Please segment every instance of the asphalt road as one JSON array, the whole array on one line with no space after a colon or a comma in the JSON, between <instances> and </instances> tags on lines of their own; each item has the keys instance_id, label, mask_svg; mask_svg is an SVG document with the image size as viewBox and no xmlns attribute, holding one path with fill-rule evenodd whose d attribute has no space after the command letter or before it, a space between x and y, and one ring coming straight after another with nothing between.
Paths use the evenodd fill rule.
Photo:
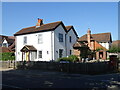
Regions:
<instances>
[{"instance_id":1,"label":"asphalt road","mask_svg":"<svg viewBox=\"0 0 120 90\"><path fill-rule=\"evenodd\" d=\"M24 89L39 88L79 88L83 89L98 90L100 89L105 90L120 90L120 74L118 73L111 74L99 75L88 75L74 74L70 74L59 72L50 72L38 71L32 70L34 71L24 70L25 71L19 70L21 71L17 70L19 71L6 71L2 72L2 84L0 84L1 85L2 85L3 90L6 88L10 88L21 89L23 90Z\"/></svg>"}]
</instances>

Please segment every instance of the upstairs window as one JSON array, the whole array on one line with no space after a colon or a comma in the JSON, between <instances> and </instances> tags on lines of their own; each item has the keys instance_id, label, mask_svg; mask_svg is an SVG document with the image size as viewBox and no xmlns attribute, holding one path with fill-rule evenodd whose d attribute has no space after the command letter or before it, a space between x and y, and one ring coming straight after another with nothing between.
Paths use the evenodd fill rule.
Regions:
<instances>
[{"instance_id":1,"label":"upstairs window","mask_svg":"<svg viewBox=\"0 0 120 90\"><path fill-rule=\"evenodd\" d=\"M69 41L71 44L71 39L72 39L70 35L69 37Z\"/></svg>"},{"instance_id":2,"label":"upstairs window","mask_svg":"<svg viewBox=\"0 0 120 90\"><path fill-rule=\"evenodd\" d=\"M3 43L2 46L4 47L8 47L8 44L7 43Z\"/></svg>"},{"instance_id":3,"label":"upstairs window","mask_svg":"<svg viewBox=\"0 0 120 90\"><path fill-rule=\"evenodd\" d=\"M59 33L59 42L63 42L63 34Z\"/></svg>"},{"instance_id":4,"label":"upstairs window","mask_svg":"<svg viewBox=\"0 0 120 90\"><path fill-rule=\"evenodd\" d=\"M72 55L72 50L70 50L70 55Z\"/></svg>"},{"instance_id":5,"label":"upstairs window","mask_svg":"<svg viewBox=\"0 0 120 90\"><path fill-rule=\"evenodd\" d=\"M26 35L23 39L23 44L27 44L27 38Z\"/></svg>"},{"instance_id":6,"label":"upstairs window","mask_svg":"<svg viewBox=\"0 0 120 90\"><path fill-rule=\"evenodd\" d=\"M43 38L42 34L39 34L38 37L38 44L42 44L43 42Z\"/></svg>"}]
</instances>

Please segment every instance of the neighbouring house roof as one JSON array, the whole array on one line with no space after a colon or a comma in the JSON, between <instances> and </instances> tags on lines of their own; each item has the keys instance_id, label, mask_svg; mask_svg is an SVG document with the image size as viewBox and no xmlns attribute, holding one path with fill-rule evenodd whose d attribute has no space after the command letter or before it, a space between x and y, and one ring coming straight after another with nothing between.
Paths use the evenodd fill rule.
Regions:
<instances>
[{"instance_id":1,"label":"neighbouring house roof","mask_svg":"<svg viewBox=\"0 0 120 90\"><path fill-rule=\"evenodd\" d=\"M73 29L73 33L74 32L76 36L78 36L76 31L75 30L73 26L65 26L67 30L68 33L71 29Z\"/></svg>"},{"instance_id":2,"label":"neighbouring house roof","mask_svg":"<svg viewBox=\"0 0 120 90\"><path fill-rule=\"evenodd\" d=\"M2 44L4 40L6 40L8 44L8 50L9 48L11 51L15 51L15 37L13 36L8 36L0 35L0 44ZM9 49L8 51L6 47L5 49L3 46L3 51L6 52L4 51L9 52Z\"/></svg>"},{"instance_id":3,"label":"neighbouring house roof","mask_svg":"<svg viewBox=\"0 0 120 90\"><path fill-rule=\"evenodd\" d=\"M77 49L83 47L87 47L89 46L85 45L85 43L80 42L76 42L73 46L74 49Z\"/></svg>"},{"instance_id":4,"label":"neighbouring house roof","mask_svg":"<svg viewBox=\"0 0 120 90\"><path fill-rule=\"evenodd\" d=\"M82 42L76 42L73 46L74 49L80 49L78 48L88 47L86 43ZM95 45L94 43L95 47L95 50L100 49L107 51L107 49L97 42L95 40Z\"/></svg>"},{"instance_id":5,"label":"neighbouring house roof","mask_svg":"<svg viewBox=\"0 0 120 90\"><path fill-rule=\"evenodd\" d=\"M37 51L37 49L32 45L25 45L21 50L22 52L27 51Z\"/></svg>"},{"instance_id":6,"label":"neighbouring house roof","mask_svg":"<svg viewBox=\"0 0 120 90\"><path fill-rule=\"evenodd\" d=\"M12 50L6 47L0 47L0 52L4 53L5 52L12 52Z\"/></svg>"},{"instance_id":7,"label":"neighbouring house roof","mask_svg":"<svg viewBox=\"0 0 120 90\"><path fill-rule=\"evenodd\" d=\"M91 38L96 41L99 42L112 42L111 33L100 33L98 34L91 34ZM87 34L84 35L77 40L79 41L87 41Z\"/></svg>"},{"instance_id":8,"label":"neighbouring house roof","mask_svg":"<svg viewBox=\"0 0 120 90\"><path fill-rule=\"evenodd\" d=\"M115 40L117 41L112 41L112 46L115 46L120 47L120 40Z\"/></svg>"},{"instance_id":9,"label":"neighbouring house roof","mask_svg":"<svg viewBox=\"0 0 120 90\"><path fill-rule=\"evenodd\" d=\"M8 44L10 44L14 43L15 39L15 37L13 36L8 36L0 35L0 42L1 44L4 40L5 38L7 40Z\"/></svg>"},{"instance_id":10,"label":"neighbouring house roof","mask_svg":"<svg viewBox=\"0 0 120 90\"><path fill-rule=\"evenodd\" d=\"M61 22L63 21L57 21L59 22L55 22L46 24L42 24L41 26L36 28L36 26L28 27L29 28L24 28L21 30L15 33L14 36L20 35L33 33L40 32L50 31L54 30L61 24L65 30L67 33L67 31L63 23Z\"/></svg>"}]
</instances>

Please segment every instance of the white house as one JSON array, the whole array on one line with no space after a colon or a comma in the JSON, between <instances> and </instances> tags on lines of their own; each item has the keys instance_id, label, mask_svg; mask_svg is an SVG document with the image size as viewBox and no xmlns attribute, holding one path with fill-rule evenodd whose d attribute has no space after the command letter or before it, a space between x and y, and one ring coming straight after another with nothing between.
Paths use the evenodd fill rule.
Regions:
<instances>
[{"instance_id":1,"label":"white house","mask_svg":"<svg viewBox=\"0 0 120 90\"><path fill-rule=\"evenodd\" d=\"M65 27L62 21L55 22L46 24L43 24L43 20L42 19L38 19L36 26L28 27L29 28L24 28L14 34L16 41L16 61L47 61L56 60L61 57L65 57L70 55L71 53L72 55L73 45L77 39L77 34L73 26L67 26Z\"/></svg>"}]
</instances>

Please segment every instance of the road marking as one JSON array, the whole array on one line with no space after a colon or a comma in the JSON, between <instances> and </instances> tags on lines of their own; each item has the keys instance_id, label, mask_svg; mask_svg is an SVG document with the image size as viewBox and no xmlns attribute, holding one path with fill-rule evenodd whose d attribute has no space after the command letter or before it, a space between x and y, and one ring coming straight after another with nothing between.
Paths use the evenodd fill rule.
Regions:
<instances>
[{"instance_id":1,"label":"road marking","mask_svg":"<svg viewBox=\"0 0 120 90\"><path fill-rule=\"evenodd\" d=\"M0 84L0 85L9 87L14 88L23 89L23 88L10 85L2 84Z\"/></svg>"}]
</instances>

